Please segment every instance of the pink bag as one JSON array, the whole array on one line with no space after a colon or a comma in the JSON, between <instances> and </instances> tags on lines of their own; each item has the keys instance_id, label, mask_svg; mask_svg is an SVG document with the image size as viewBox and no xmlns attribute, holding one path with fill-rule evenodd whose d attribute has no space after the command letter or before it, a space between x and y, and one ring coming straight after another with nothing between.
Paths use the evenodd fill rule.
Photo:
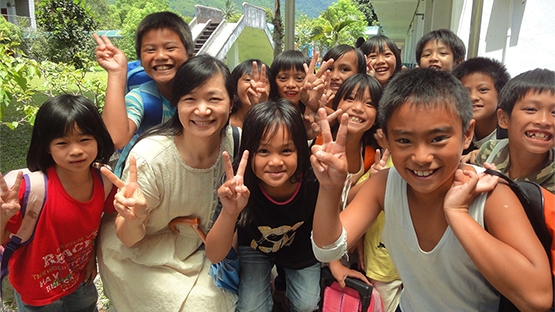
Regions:
<instances>
[{"instance_id":1,"label":"pink bag","mask_svg":"<svg viewBox=\"0 0 555 312\"><path fill-rule=\"evenodd\" d=\"M375 312L381 312L385 311L381 297L375 288L357 279L347 277L346 282L347 286L345 288L341 288L337 282L333 282L330 286L325 287L324 292L322 306L322 312L360 312L364 311Z\"/></svg>"}]
</instances>

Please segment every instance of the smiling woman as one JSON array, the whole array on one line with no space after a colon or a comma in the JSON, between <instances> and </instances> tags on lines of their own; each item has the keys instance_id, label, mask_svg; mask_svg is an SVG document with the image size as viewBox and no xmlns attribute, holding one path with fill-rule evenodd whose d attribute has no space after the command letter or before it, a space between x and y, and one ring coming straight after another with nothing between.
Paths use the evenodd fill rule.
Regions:
<instances>
[{"instance_id":1,"label":"smiling woman","mask_svg":"<svg viewBox=\"0 0 555 312\"><path fill-rule=\"evenodd\" d=\"M233 293L216 287L208 272L211 263L204 254L201 240L191 228L180 228L179 234L172 232L167 225L176 217L194 216L201 219L200 228L207 233L217 203L216 190L224 170L221 152L226 151L233 157L233 134L228 124L233 89L228 68L220 61L208 55L200 55L187 60L176 72L170 103L177 110L170 120L146 132L132 149L122 176L123 181L136 181L139 192L132 195L137 197L135 202L144 204L131 205L126 201L117 206L119 216L104 223L100 245L101 253L99 261L106 293L117 311L161 310L168 311L234 311L236 298Z\"/></svg>"}]
</instances>

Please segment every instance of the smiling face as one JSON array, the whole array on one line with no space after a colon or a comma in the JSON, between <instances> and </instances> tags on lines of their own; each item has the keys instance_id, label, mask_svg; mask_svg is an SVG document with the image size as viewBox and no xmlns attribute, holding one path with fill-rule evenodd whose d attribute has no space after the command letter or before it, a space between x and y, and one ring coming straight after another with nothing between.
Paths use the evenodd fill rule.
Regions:
<instances>
[{"instance_id":1,"label":"smiling face","mask_svg":"<svg viewBox=\"0 0 555 312\"><path fill-rule=\"evenodd\" d=\"M344 54L334 61L333 65L329 67L330 75L330 83L329 88L334 92L336 92L344 81L351 76L357 73L357 59L355 51L352 50Z\"/></svg>"},{"instance_id":2,"label":"smiling face","mask_svg":"<svg viewBox=\"0 0 555 312\"><path fill-rule=\"evenodd\" d=\"M284 126L279 125L277 131L268 131L268 134L264 135L256 152L252 160L252 169L254 173L260 180L261 185L268 195L277 200L283 200L290 197L294 193L297 183L291 183L291 178L295 173L297 169L297 151L290 134Z\"/></svg>"},{"instance_id":3,"label":"smiling face","mask_svg":"<svg viewBox=\"0 0 555 312\"><path fill-rule=\"evenodd\" d=\"M455 66L455 62L452 50L441 40L431 40L425 44L419 62L419 66L423 68L433 68L438 70L442 70L450 73Z\"/></svg>"},{"instance_id":4,"label":"smiling face","mask_svg":"<svg viewBox=\"0 0 555 312\"><path fill-rule=\"evenodd\" d=\"M549 91L541 93L530 91L521 99L516 102L510 116L503 110L498 110L499 125L503 128L508 130L508 135L510 144L529 153L536 154L545 154L555 146L554 136L555 134L555 95Z\"/></svg>"},{"instance_id":5,"label":"smiling face","mask_svg":"<svg viewBox=\"0 0 555 312\"><path fill-rule=\"evenodd\" d=\"M252 74L250 73L244 73L237 82L237 95L242 105L250 105L250 101L248 97L248 93L249 89L253 92L254 92L251 87L251 81L254 79ZM267 82L265 88L268 94L270 90L270 86Z\"/></svg>"},{"instance_id":6,"label":"smiling face","mask_svg":"<svg viewBox=\"0 0 555 312\"><path fill-rule=\"evenodd\" d=\"M367 88L361 97L357 97L357 93L358 87L353 90L353 92L340 101L338 107L345 113L349 115L348 132L349 134L362 135L373 126L377 115L376 107L373 105L370 90Z\"/></svg>"},{"instance_id":7,"label":"smiling face","mask_svg":"<svg viewBox=\"0 0 555 312\"><path fill-rule=\"evenodd\" d=\"M141 64L144 68L146 73L155 80L157 84L165 84L171 82L180 66L189 58L186 50L178 34L170 29L164 28L153 29L145 33L142 39L141 50Z\"/></svg>"},{"instance_id":8,"label":"smiling face","mask_svg":"<svg viewBox=\"0 0 555 312\"><path fill-rule=\"evenodd\" d=\"M393 112L387 123L387 139L393 162L397 170L413 191L424 194L435 192L446 192L451 186L455 172L459 165L463 149L470 144L473 133L473 122L464 134L462 128L462 121L452 109L441 104L435 107L416 106L406 102Z\"/></svg>"},{"instance_id":9,"label":"smiling face","mask_svg":"<svg viewBox=\"0 0 555 312\"><path fill-rule=\"evenodd\" d=\"M386 45L383 52L379 52L378 49L372 52L367 56L367 60L370 64L374 70L374 77L383 85L392 77L396 69L396 59L395 55Z\"/></svg>"},{"instance_id":10,"label":"smiling face","mask_svg":"<svg viewBox=\"0 0 555 312\"><path fill-rule=\"evenodd\" d=\"M217 73L203 84L193 90L188 94L182 96L177 104L178 116L184 130L184 135L191 135L198 138L208 138L220 135L220 132L227 123L229 117L231 106L231 102L225 86L225 82L221 73Z\"/></svg>"},{"instance_id":11,"label":"smiling face","mask_svg":"<svg viewBox=\"0 0 555 312\"><path fill-rule=\"evenodd\" d=\"M49 145L49 151L56 165L57 172L64 171L67 173L77 173L90 170L91 163L96 159L98 152L98 145L96 139L91 135L83 133L76 123L69 133L67 133L62 137L53 139Z\"/></svg>"},{"instance_id":12,"label":"smiling face","mask_svg":"<svg viewBox=\"0 0 555 312\"><path fill-rule=\"evenodd\" d=\"M306 75L305 72L293 68L286 70L280 70L277 75L275 79L279 96L292 102L297 105L300 100L300 92L305 80Z\"/></svg>"}]
</instances>

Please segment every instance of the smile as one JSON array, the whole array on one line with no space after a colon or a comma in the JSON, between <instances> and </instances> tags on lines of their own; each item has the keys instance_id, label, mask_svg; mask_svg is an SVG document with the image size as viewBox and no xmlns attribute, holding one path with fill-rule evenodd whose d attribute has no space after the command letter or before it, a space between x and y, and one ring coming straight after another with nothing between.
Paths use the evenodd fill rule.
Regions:
<instances>
[{"instance_id":1,"label":"smile","mask_svg":"<svg viewBox=\"0 0 555 312\"><path fill-rule=\"evenodd\" d=\"M203 125L208 125L212 123L214 121L192 121L194 124L202 126Z\"/></svg>"},{"instance_id":2,"label":"smile","mask_svg":"<svg viewBox=\"0 0 555 312\"><path fill-rule=\"evenodd\" d=\"M170 69L174 67L170 65L160 65L158 66L153 66L154 70L159 71L169 70Z\"/></svg>"},{"instance_id":3,"label":"smile","mask_svg":"<svg viewBox=\"0 0 555 312\"><path fill-rule=\"evenodd\" d=\"M427 170L423 171L417 170L412 170L412 172L416 175L420 177L425 177L429 176L434 173L434 170Z\"/></svg>"},{"instance_id":4,"label":"smile","mask_svg":"<svg viewBox=\"0 0 555 312\"><path fill-rule=\"evenodd\" d=\"M530 132L528 131L524 134L529 138L543 141L547 141L550 140L552 136L549 134L541 132Z\"/></svg>"},{"instance_id":5,"label":"smile","mask_svg":"<svg viewBox=\"0 0 555 312\"><path fill-rule=\"evenodd\" d=\"M349 120L350 122L359 123L363 123L365 120L359 117L355 116L349 116Z\"/></svg>"}]
</instances>

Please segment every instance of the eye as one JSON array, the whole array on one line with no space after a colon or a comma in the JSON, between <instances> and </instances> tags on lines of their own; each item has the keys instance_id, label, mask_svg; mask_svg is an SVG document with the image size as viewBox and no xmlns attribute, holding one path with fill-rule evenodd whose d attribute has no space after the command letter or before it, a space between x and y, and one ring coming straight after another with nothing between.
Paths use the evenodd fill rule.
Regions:
<instances>
[{"instance_id":1,"label":"eye","mask_svg":"<svg viewBox=\"0 0 555 312\"><path fill-rule=\"evenodd\" d=\"M287 77L283 76L278 76L277 79L282 82L286 81L287 79Z\"/></svg>"},{"instance_id":2,"label":"eye","mask_svg":"<svg viewBox=\"0 0 555 312\"><path fill-rule=\"evenodd\" d=\"M406 145L411 144L411 141L409 139L403 138L398 138L400 139L396 139L395 141L400 144L402 145Z\"/></svg>"},{"instance_id":3,"label":"eye","mask_svg":"<svg viewBox=\"0 0 555 312\"><path fill-rule=\"evenodd\" d=\"M303 76L297 76L296 79L297 82L303 82L305 79L305 77Z\"/></svg>"},{"instance_id":4,"label":"eye","mask_svg":"<svg viewBox=\"0 0 555 312\"><path fill-rule=\"evenodd\" d=\"M432 138L432 143L440 143L448 139L449 137L444 135L442 136L438 136L433 139Z\"/></svg>"},{"instance_id":5,"label":"eye","mask_svg":"<svg viewBox=\"0 0 555 312\"><path fill-rule=\"evenodd\" d=\"M169 51L173 51L178 47L173 46L170 46L165 49Z\"/></svg>"},{"instance_id":6,"label":"eye","mask_svg":"<svg viewBox=\"0 0 555 312\"><path fill-rule=\"evenodd\" d=\"M421 56L422 57L429 57L430 55L430 53L426 53Z\"/></svg>"},{"instance_id":7,"label":"eye","mask_svg":"<svg viewBox=\"0 0 555 312\"><path fill-rule=\"evenodd\" d=\"M340 69L342 70L340 71L345 72L351 72L351 68L349 67L345 67Z\"/></svg>"},{"instance_id":8,"label":"eye","mask_svg":"<svg viewBox=\"0 0 555 312\"><path fill-rule=\"evenodd\" d=\"M223 98L217 97L212 97L208 100L211 102L218 102L223 100Z\"/></svg>"},{"instance_id":9,"label":"eye","mask_svg":"<svg viewBox=\"0 0 555 312\"><path fill-rule=\"evenodd\" d=\"M525 107L522 109L526 112L530 112L529 113L535 112L537 111L535 107Z\"/></svg>"},{"instance_id":10,"label":"eye","mask_svg":"<svg viewBox=\"0 0 555 312\"><path fill-rule=\"evenodd\" d=\"M439 54L443 56L450 54L447 52L440 52Z\"/></svg>"},{"instance_id":11,"label":"eye","mask_svg":"<svg viewBox=\"0 0 555 312\"><path fill-rule=\"evenodd\" d=\"M368 58L372 59L376 59L377 57L378 56L374 53L372 53L368 55Z\"/></svg>"},{"instance_id":12,"label":"eye","mask_svg":"<svg viewBox=\"0 0 555 312\"><path fill-rule=\"evenodd\" d=\"M371 101L368 101L364 104L369 107L374 107Z\"/></svg>"},{"instance_id":13,"label":"eye","mask_svg":"<svg viewBox=\"0 0 555 312\"><path fill-rule=\"evenodd\" d=\"M480 88L478 91L481 93L486 93L491 89L487 88Z\"/></svg>"},{"instance_id":14,"label":"eye","mask_svg":"<svg viewBox=\"0 0 555 312\"><path fill-rule=\"evenodd\" d=\"M191 96L189 95L185 95L180 98L180 102L192 102L196 100Z\"/></svg>"},{"instance_id":15,"label":"eye","mask_svg":"<svg viewBox=\"0 0 555 312\"><path fill-rule=\"evenodd\" d=\"M258 155L263 156L267 155L269 152L268 150L264 148L260 148L257 152Z\"/></svg>"}]
</instances>

